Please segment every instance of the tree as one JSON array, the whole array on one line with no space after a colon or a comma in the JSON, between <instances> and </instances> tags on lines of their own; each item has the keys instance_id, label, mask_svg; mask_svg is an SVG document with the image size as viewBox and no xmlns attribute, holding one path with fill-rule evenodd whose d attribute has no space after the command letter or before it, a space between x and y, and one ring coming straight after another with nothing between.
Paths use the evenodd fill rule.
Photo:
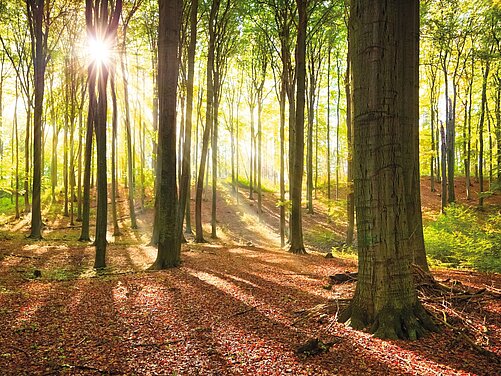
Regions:
<instances>
[{"instance_id":1,"label":"tree","mask_svg":"<svg viewBox=\"0 0 501 376\"><path fill-rule=\"evenodd\" d=\"M158 66L159 122L159 144L162 149L160 156L162 160L159 177L159 196L155 197L158 202L159 237L157 258L152 266L153 269L163 269L177 266L180 261L180 242L179 229L181 225L178 214L179 206L177 193L176 168L176 107L178 72L179 67L178 50L182 10L182 0L159 0Z\"/></svg>"},{"instance_id":2,"label":"tree","mask_svg":"<svg viewBox=\"0 0 501 376\"><path fill-rule=\"evenodd\" d=\"M405 111L409 111L410 121L416 121L417 112L411 110L418 98L416 81L407 82L406 78L417 75L418 60L419 0L369 2L365 0L352 0L350 16L350 42L352 50L353 87L357 89L353 92L355 193L357 217L359 264L359 275L354 297L349 307L341 316L341 320L351 319L351 324L354 328L361 329L369 325L375 336L386 338L418 338L426 329L431 330L435 327L419 302L413 281L411 266L413 255L409 237L412 231L407 220L405 161L402 153L404 148L412 146L413 141L402 138L407 125L403 117ZM415 163L415 159L408 159L407 163ZM417 136L411 132L412 138Z\"/></svg>"},{"instance_id":3,"label":"tree","mask_svg":"<svg viewBox=\"0 0 501 376\"><path fill-rule=\"evenodd\" d=\"M221 0L213 0L211 6L209 14L208 27L209 41L208 47L206 81L207 88L206 109L206 122L203 134L202 146L199 169L196 186L195 209L196 234L195 241L199 243L205 241L203 233L201 213L202 209L202 201L203 189L209 142L209 137L212 131L214 119L214 76L213 78L215 59L216 37L216 27L217 15L219 11Z\"/></svg>"},{"instance_id":4,"label":"tree","mask_svg":"<svg viewBox=\"0 0 501 376\"><path fill-rule=\"evenodd\" d=\"M296 49L296 66L297 88L295 119L293 130L293 137L289 142L294 151L291 155L292 160L291 183L291 200L290 247L289 251L296 254L301 254L306 253L303 241L302 222L301 203L302 183L304 167L304 122L306 71L306 41L307 19L307 10L308 0L296 0L299 18L298 25L298 31Z\"/></svg>"},{"instance_id":5,"label":"tree","mask_svg":"<svg viewBox=\"0 0 501 376\"><path fill-rule=\"evenodd\" d=\"M106 267L106 248L107 242L106 238L107 228L107 165L106 142L107 108L107 88L109 73L108 61L98 57L92 62L89 70L89 92L95 92L96 88L90 86L94 81L97 88L97 99L93 99L95 94L90 94L89 105L89 116L93 119L88 124L93 123L96 136L97 166L97 202L96 225L96 236L95 240L96 254L94 268L98 269ZM90 42L101 49L110 48L111 40L114 42L122 7L122 0L117 0L114 7L110 7L108 0L100 1L86 0L86 16L87 34Z\"/></svg>"},{"instance_id":6,"label":"tree","mask_svg":"<svg viewBox=\"0 0 501 376\"><path fill-rule=\"evenodd\" d=\"M34 92L35 96L34 105L34 121L33 144L33 180L32 203L32 217L30 238L35 239L42 239L41 192L42 164L41 160L42 152L42 120L44 89L44 81L47 53L47 47L48 27L43 28L43 22L45 14L44 7L44 0L28 0L27 5L28 21L32 42L32 53L34 69ZM46 25L50 22L47 20Z\"/></svg>"},{"instance_id":7,"label":"tree","mask_svg":"<svg viewBox=\"0 0 501 376\"><path fill-rule=\"evenodd\" d=\"M185 213L189 219L189 212L190 208L189 201L189 195L191 175L191 139L192 131L193 109L195 58L197 35L198 0L192 0L189 17L190 33L189 44L187 54L187 64L186 103L186 115L184 131L184 143L182 157L182 165L180 187L180 198L179 221L181 231Z\"/></svg>"}]
</instances>

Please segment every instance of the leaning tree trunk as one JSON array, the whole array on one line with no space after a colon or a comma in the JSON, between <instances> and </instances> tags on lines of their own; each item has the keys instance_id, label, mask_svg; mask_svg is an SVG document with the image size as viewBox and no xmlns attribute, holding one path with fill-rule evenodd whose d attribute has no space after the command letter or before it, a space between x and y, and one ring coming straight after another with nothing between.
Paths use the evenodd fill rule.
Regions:
<instances>
[{"instance_id":1,"label":"leaning tree trunk","mask_svg":"<svg viewBox=\"0 0 501 376\"><path fill-rule=\"evenodd\" d=\"M359 261L359 276L354 296L349 308L340 316L343 321L351 318L351 325L358 330L370 326L375 336L386 338L417 338L427 329L433 329L434 325L418 300L411 270L413 249L409 241L410 230L407 220L406 189L406 177L402 152L404 148L413 146L401 137L405 124L402 120L403 110L415 118L416 114L411 108L405 108L406 96L415 103L418 97L418 87L411 82L405 82L411 73L405 73L406 69L418 69L418 55L411 51L402 59L401 50L416 51L418 39L404 36L418 33L419 0L396 0L384 1L352 0L350 17L351 45L354 49L352 57L354 92L354 163L356 175L355 194L356 199Z\"/></svg>"}]
</instances>

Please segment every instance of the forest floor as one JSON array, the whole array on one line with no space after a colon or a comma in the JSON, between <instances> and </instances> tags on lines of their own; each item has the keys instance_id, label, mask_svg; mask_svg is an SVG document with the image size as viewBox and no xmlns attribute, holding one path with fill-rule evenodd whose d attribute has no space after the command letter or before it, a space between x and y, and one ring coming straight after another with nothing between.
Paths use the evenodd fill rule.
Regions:
<instances>
[{"instance_id":1,"label":"forest floor","mask_svg":"<svg viewBox=\"0 0 501 376\"><path fill-rule=\"evenodd\" d=\"M262 220L256 216L256 201L251 201L242 193L237 197L223 184L218 200L218 238L203 244L186 243L182 249L182 264L179 268L157 272L146 271L156 256L156 249L148 245L152 220L151 208L138 212L139 230L129 230L125 198L120 198L123 236L113 238L110 234L107 258L108 268L100 273L93 270L94 248L89 244L76 242L80 228L68 225L68 220L57 211L48 209L44 216L46 227L43 241L35 242L26 239L29 218L6 222L0 230L0 375L103 374L158 375L499 375L501 367L501 275L455 270L434 270L434 276L452 289L459 286L470 293L459 296L423 297L423 304L442 322L439 332L429 334L417 341L384 341L336 322L337 310L354 291L355 283L329 285L329 275L357 270L354 257L325 258L322 252L339 243L346 226L335 214L339 207L329 208L320 200L315 203L315 215L304 214L307 255L293 255L280 248L276 199L271 193L264 193ZM298 348L314 337L328 344L320 354L297 353ZM438 195L423 193L423 205L431 217L440 199ZM204 219L209 220L210 200L204 203Z\"/></svg>"}]
</instances>

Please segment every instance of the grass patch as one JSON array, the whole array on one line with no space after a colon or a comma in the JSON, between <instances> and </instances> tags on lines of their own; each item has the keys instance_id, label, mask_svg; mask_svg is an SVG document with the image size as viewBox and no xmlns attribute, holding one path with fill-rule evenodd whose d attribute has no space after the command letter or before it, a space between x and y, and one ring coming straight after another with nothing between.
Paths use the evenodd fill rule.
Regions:
<instances>
[{"instance_id":1,"label":"grass patch","mask_svg":"<svg viewBox=\"0 0 501 376\"><path fill-rule=\"evenodd\" d=\"M250 184L249 180L241 176L240 176L238 180L238 186L241 188L249 189L250 185ZM263 184L261 184L261 188L262 192L269 193L274 193L277 191L271 187L266 186ZM253 182L254 188L257 193L257 182ZM227 182L231 184L231 177L227 179Z\"/></svg>"},{"instance_id":2,"label":"grass patch","mask_svg":"<svg viewBox=\"0 0 501 376\"><path fill-rule=\"evenodd\" d=\"M484 221L473 209L460 205L453 205L447 208L446 214L441 214L436 221L429 224L424 228L425 243L428 256L432 265L459 268L471 268L483 271L501 272L501 214L490 215Z\"/></svg>"}]
</instances>

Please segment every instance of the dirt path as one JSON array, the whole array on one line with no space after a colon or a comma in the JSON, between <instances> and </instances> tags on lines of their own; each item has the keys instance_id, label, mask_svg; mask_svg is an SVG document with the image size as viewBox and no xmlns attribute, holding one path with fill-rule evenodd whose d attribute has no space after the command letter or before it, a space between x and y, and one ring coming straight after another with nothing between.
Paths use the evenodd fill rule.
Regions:
<instances>
[{"instance_id":1,"label":"dirt path","mask_svg":"<svg viewBox=\"0 0 501 376\"><path fill-rule=\"evenodd\" d=\"M492 357L478 354L448 328L414 342L376 340L368 334L354 331L335 321L335 311L328 315L308 318L298 315L302 311L330 301L335 308L337 298L348 298L353 292L354 284L335 285L331 290L325 289L328 275L356 268L355 262L342 259L326 259L318 252L298 257L280 249L273 214L267 221L259 222L253 214L254 207L248 203L238 209L228 191L219 198L220 238L207 244L188 244L183 246L182 266L176 269L152 273L143 271L154 260L156 249L146 246L152 214L147 211L139 214L140 229L120 238L110 240L108 255L109 270L99 277L92 271L93 247L73 241L79 229L58 229L47 233L45 242L32 243L22 237L24 229L16 233L0 232L0 370L2 375L105 374L170 375L429 375L496 375L500 366ZM476 339L489 350L501 356L501 303L498 298L452 307L468 314L473 325L484 325L484 336ZM476 288L487 287L501 290L501 276L476 273L454 272L451 277ZM328 352L316 356L302 357L295 354L296 348L312 337L334 343ZM34 270L41 270L41 278L34 278ZM439 272L440 278L448 278L448 271ZM211 210L207 201L204 205L205 215Z\"/></svg>"}]
</instances>

